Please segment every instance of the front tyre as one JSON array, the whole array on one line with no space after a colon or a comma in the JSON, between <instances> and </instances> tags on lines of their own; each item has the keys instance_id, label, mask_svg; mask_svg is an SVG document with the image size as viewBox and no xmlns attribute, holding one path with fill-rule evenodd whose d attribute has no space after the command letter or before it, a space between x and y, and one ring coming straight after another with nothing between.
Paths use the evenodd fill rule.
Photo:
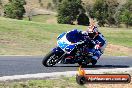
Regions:
<instances>
[{"instance_id":1,"label":"front tyre","mask_svg":"<svg viewBox=\"0 0 132 88\"><path fill-rule=\"evenodd\" d=\"M42 62L42 64L46 67L51 67L57 63L59 62L58 57L53 51L50 51L44 58Z\"/></svg>"}]
</instances>

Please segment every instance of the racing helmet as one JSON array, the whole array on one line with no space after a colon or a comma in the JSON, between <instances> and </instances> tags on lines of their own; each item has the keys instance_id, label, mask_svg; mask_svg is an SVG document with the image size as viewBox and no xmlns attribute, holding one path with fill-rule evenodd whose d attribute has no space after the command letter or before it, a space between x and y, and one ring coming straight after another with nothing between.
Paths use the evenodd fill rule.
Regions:
<instances>
[{"instance_id":1,"label":"racing helmet","mask_svg":"<svg viewBox=\"0 0 132 88\"><path fill-rule=\"evenodd\" d=\"M98 34L98 28L94 25L90 25L87 30L89 38L94 39Z\"/></svg>"}]
</instances>

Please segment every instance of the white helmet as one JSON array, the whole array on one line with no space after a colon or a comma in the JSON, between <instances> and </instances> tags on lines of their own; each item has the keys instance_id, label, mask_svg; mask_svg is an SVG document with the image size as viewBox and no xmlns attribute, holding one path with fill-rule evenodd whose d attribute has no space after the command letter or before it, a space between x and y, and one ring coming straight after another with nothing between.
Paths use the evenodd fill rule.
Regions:
<instances>
[{"instance_id":1,"label":"white helmet","mask_svg":"<svg viewBox=\"0 0 132 88\"><path fill-rule=\"evenodd\" d=\"M93 39L98 35L98 28L94 25L90 25L87 30L89 37Z\"/></svg>"}]
</instances>

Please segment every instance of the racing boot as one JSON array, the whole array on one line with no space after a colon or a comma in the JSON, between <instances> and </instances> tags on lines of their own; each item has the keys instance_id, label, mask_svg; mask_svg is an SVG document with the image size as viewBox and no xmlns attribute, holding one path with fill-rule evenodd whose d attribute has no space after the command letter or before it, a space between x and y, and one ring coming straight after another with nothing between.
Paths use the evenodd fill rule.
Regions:
<instances>
[{"instance_id":1,"label":"racing boot","mask_svg":"<svg viewBox=\"0 0 132 88\"><path fill-rule=\"evenodd\" d=\"M94 67L97 62L97 60L92 58L92 61L91 62Z\"/></svg>"},{"instance_id":2,"label":"racing boot","mask_svg":"<svg viewBox=\"0 0 132 88\"><path fill-rule=\"evenodd\" d=\"M91 62L94 67L97 62L97 58L99 57L94 56L91 58Z\"/></svg>"}]
</instances>

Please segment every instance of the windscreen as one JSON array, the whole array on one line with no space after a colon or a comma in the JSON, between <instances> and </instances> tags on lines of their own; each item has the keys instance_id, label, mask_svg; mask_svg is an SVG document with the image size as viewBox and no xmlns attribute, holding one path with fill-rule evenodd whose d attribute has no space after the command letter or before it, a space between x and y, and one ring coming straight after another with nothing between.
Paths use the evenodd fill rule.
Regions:
<instances>
[{"instance_id":1,"label":"windscreen","mask_svg":"<svg viewBox=\"0 0 132 88\"><path fill-rule=\"evenodd\" d=\"M73 31L68 32L66 36L66 37L69 42L76 43L81 41L79 40L84 40L83 37L83 36L80 31L76 30L71 30Z\"/></svg>"}]
</instances>

